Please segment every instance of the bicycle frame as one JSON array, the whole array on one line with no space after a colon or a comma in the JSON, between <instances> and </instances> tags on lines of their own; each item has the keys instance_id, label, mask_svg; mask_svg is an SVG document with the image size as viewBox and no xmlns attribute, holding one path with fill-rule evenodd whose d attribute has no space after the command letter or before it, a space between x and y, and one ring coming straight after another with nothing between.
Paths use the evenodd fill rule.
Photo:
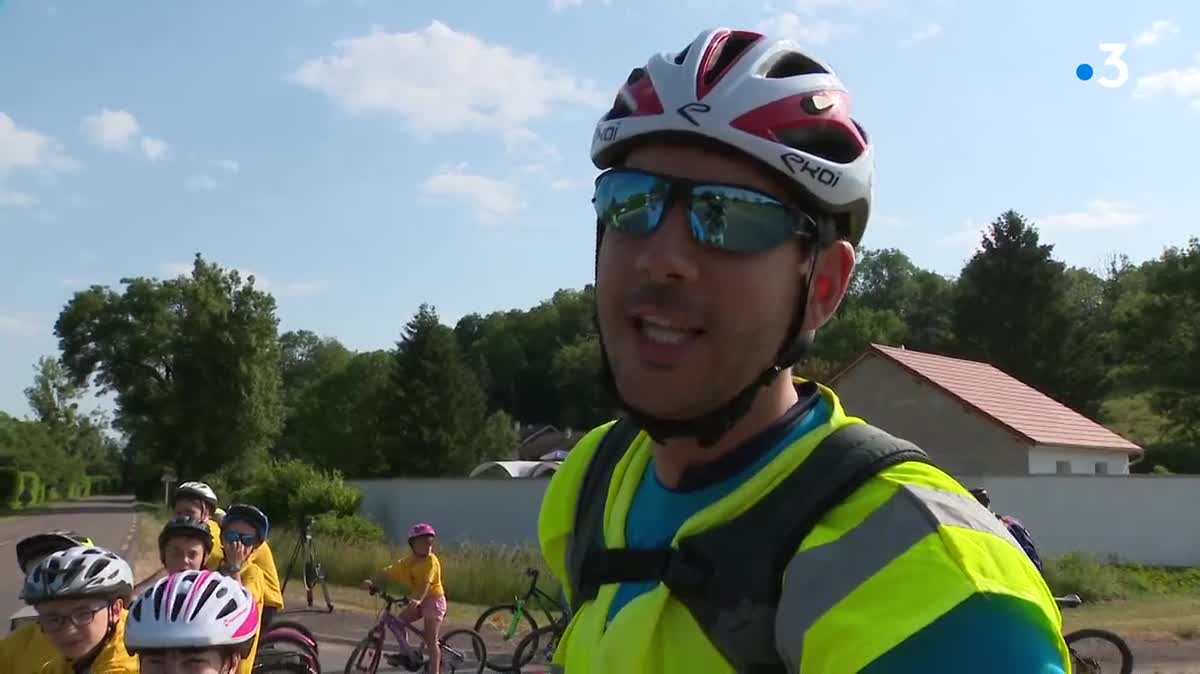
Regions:
<instances>
[{"instance_id":1,"label":"bicycle frame","mask_svg":"<svg viewBox=\"0 0 1200 674\"><path fill-rule=\"evenodd\" d=\"M513 620L510 624L504 636L505 640L512 639L529 603L533 600L537 600L537 608L541 609L549 625L559 620L553 614L553 608L563 608L558 600L551 597L537 586L539 572L535 569L530 569L526 572L531 578L530 586L524 596L515 599L516 609Z\"/></svg>"}]
</instances>

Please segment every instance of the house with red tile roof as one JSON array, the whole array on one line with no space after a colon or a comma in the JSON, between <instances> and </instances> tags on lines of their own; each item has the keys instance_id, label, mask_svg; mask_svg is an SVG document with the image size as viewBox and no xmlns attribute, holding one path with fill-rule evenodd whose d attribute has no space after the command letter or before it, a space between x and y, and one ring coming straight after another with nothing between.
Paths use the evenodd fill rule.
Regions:
<instances>
[{"instance_id":1,"label":"house with red tile roof","mask_svg":"<svg viewBox=\"0 0 1200 674\"><path fill-rule=\"evenodd\" d=\"M829 382L849 413L922 447L938 465L951 474L967 476L1049 474L1094 475L1128 474L1130 465L1140 459L1143 449L1094 421L1070 409L989 364L874 344Z\"/></svg>"}]
</instances>

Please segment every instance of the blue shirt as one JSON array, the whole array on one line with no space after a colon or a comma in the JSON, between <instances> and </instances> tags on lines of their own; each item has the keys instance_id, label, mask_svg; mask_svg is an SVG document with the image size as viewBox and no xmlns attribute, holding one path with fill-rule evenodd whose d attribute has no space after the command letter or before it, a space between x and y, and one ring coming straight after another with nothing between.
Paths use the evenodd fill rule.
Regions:
<instances>
[{"instance_id":1,"label":"blue shirt","mask_svg":"<svg viewBox=\"0 0 1200 674\"><path fill-rule=\"evenodd\" d=\"M1055 640L1046 634L1044 624L1034 608L1012 597L976 594L871 663L862 674L880 674L962 672L966 662L973 674L1065 674ZM627 515L625 535L627 548L650 549L668 547L682 524L695 513L729 494L801 437L828 421L831 410L821 398L801 394L801 402L781 421L732 452L743 456L742 464L732 475L684 490L668 489L657 480L653 458L647 465ZM621 583L609 608L608 622L633 599L655 588L658 581Z\"/></svg>"}]
</instances>

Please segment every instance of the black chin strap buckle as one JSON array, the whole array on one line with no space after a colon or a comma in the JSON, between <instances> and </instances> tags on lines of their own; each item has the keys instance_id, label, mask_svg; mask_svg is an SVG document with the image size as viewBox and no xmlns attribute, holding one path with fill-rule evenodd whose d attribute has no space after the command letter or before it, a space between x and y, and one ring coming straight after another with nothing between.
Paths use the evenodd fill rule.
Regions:
<instances>
[{"instance_id":1,"label":"black chin strap buckle","mask_svg":"<svg viewBox=\"0 0 1200 674\"><path fill-rule=\"evenodd\" d=\"M710 581L714 572L714 566L706 556L689 544L687 538L680 540L680 546L669 551L662 575L662 581L672 593L680 597L700 597L706 595L710 588Z\"/></svg>"}]
</instances>

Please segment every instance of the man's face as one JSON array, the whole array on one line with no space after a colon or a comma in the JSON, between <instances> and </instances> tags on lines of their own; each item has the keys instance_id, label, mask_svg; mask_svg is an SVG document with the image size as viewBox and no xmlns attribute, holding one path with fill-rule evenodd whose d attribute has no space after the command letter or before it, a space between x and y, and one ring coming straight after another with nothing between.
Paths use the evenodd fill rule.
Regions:
<instances>
[{"instance_id":1,"label":"man's face","mask_svg":"<svg viewBox=\"0 0 1200 674\"><path fill-rule=\"evenodd\" d=\"M143 674L226 674L236 671L239 659L236 654L226 656L216 649L176 649L150 651L139 656L139 671Z\"/></svg>"},{"instance_id":2,"label":"man's face","mask_svg":"<svg viewBox=\"0 0 1200 674\"><path fill-rule=\"evenodd\" d=\"M204 545L196 539L185 536L177 536L167 540L163 550L163 561L164 567L168 573L176 573L189 570L199 570L203 567L205 560L205 552Z\"/></svg>"},{"instance_id":3,"label":"man's face","mask_svg":"<svg viewBox=\"0 0 1200 674\"><path fill-rule=\"evenodd\" d=\"M51 600L37 605L38 621L43 631L59 653L68 659L77 659L87 654L103 640L111 621L115 623L121 604L120 600L111 603L101 598Z\"/></svg>"},{"instance_id":4,"label":"man's face","mask_svg":"<svg viewBox=\"0 0 1200 674\"><path fill-rule=\"evenodd\" d=\"M613 230L606 231L599 253L596 288L599 322L616 382L623 398L635 407L659 417L680 419L702 414L732 397L771 364L784 340L799 299L807 259L797 241L755 254L732 254L697 242L690 233L685 201L677 199L654 235L644 236ZM638 147L628 156L625 167L694 180L741 184L774 195L782 195L777 179L748 159L722 154L700 147L650 143Z\"/></svg>"},{"instance_id":5,"label":"man's face","mask_svg":"<svg viewBox=\"0 0 1200 674\"><path fill-rule=\"evenodd\" d=\"M175 505L175 515L178 517L187 517L202 522L208 519L207 505L202 500L183 497L176 500Z\"/></svg>"}]
</instances>

